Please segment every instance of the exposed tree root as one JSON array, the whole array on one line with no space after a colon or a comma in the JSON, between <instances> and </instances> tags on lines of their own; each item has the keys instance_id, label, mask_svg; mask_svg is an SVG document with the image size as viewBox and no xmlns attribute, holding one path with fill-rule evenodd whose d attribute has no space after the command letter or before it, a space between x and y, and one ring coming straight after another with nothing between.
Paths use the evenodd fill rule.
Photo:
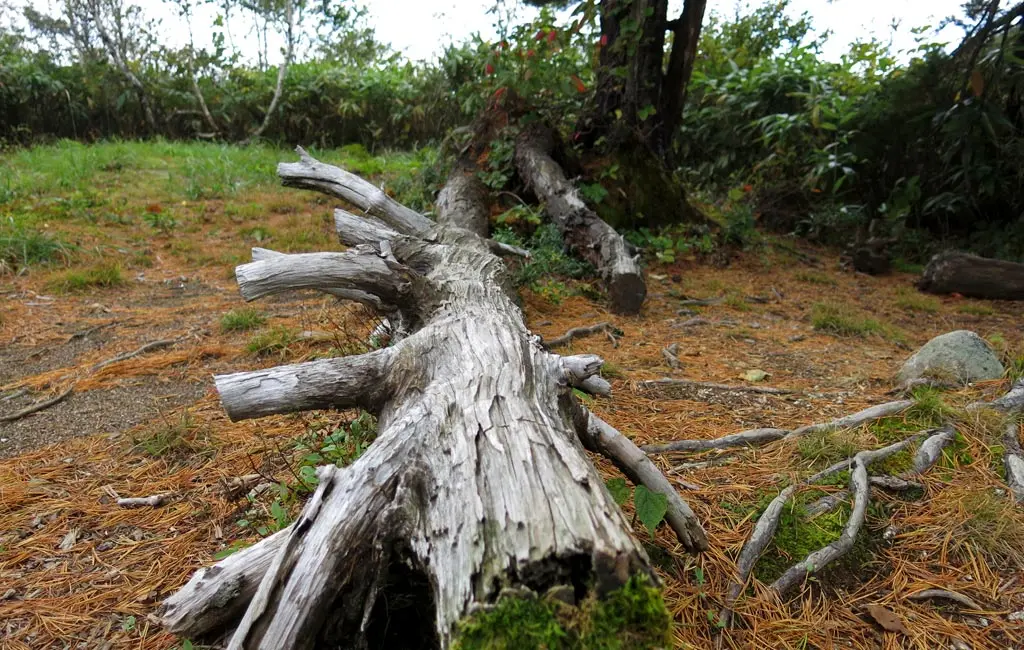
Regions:
<instances>
[{"instance_id":1,"label":"exposed tree root","mask_svg":"<svg viewBox=\"0 0 1024 650\"><path fill-rule=\"evenodd\" d=\"M73 393L75 388L71 387L52 398L39 402L19 411L9 415L0 416L0 422L6 423L16 421L33 414L55 405L61 402Z\"/></svg>"},{"instance_id":2,"label":"exposed tree root","mask_svg":"<svg viewBox=\"0 0 1024 650\"><path fill-rule=\"evenodd\" d=\"M543 341L543 345L550 349L567 345L575 339L586 337L602 332L615 330L613 326L610 322L603 322L589 326L583 326L570 329L563 335L547 341Z\"/></svg>"},{"instance_id":3,"label":"exposed tree root","mask_svg":"<svg viewBox=\"0 0 1024 650\"><path fill-rule=\"evenodd\" d=\"M970 609L978 611L985 611L982 607L969 597L957 592L941 589L927 589L906 597L911 600L923 600L939 598L956 602Z\"/></svg>"},{"instance_id":4,"label":"exposed tree root","mask_svg":"<svg viewBox=\"0 0 1024 650\"><path fill-rule=\"evenodd\" d=\"M763 428L750 430L709 440L681 440L663 444L646 445L642 448L645 453L652 454L680 451L702 451L744 446L754 446L782 439L790 432L783 429Z\"/></svg>"},{"instance_id":5,"label":"exposed tree root","mask_svg":"<svg viewBox=\"0 0 1024 650\"><path fill-rule=\"evenodd\" d=\"M96 364L90 370L90 372L95 372L107 366L139 356L148 352L168 347L181 340L179 336L178 338L166 339L150 342L132 351L121 354Z\"/></svg>"},{"instance_id":6,"label":"exposed tree root","mask_svg":"<svg viewBox=\"0 0 1024 650\"><path fill-rule=\"evenodd\" d=\"M175 494L169 493L153 495L147 497L117 498L117 505L123 507L158 507L164 504L172 498Z\"/></svg>"},{"instance_id":7,"label":"exposed tree root","mask_svg":"<svg viewBox=\"0 0 1024 650\"><path fill-rule=\"evenodd\" d=\"M649 393L654 393L660 396L667 396L671 397L682 393L686 394L696 391L708 391L739 392L772 395L793 395L796 391L771 387L723 384L710 382L704 382L682 379L663 378L658 380L647 380L639 382L637 386L640 392Z\"/></svg>"},{"instance_id":8,"label":"exposed tree root","mask_svg":"<svg viewBox=\"0 0 1024 650\"><path fill-rule=\"evenodd\" d=\"M681 544L690 551L707 551L708 545L705 533L693 511L665 476L636 445L619 431L588 410L583 409L583 416L576 428L584 447L606 457L613 462L620 471L636 485L643 485L652 491L666 496L668 501L665 519L675 533Z\"/></svg>"}]
</instances>

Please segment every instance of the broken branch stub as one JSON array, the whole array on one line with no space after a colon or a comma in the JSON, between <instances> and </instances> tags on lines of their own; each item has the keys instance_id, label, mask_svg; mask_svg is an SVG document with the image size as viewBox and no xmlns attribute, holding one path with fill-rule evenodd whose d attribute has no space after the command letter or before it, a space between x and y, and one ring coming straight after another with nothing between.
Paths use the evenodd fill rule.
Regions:
<instances>
[{"instance_id":1,"label":"broken branch stub","mask_svg":"<svg viewBox=\"0 0 1024 650\"><path fill-rule=\"evenodd\" d=\"M518 173L544 203L546 211L560 231L568 247L597 269L608 288L611 308L618 313L635 314L639 312L646 296L646 284L641 270L624 238L585 205L578 191L566 177L562 169L550 155L553 145L551 132L545 129L528 127L524 129L517 140L515 158Z\"/></svg>"},{"instance_id":2,"label":"broken branch stub","mask_svg":"<svg viewBox=\"0 0 1024 650\"><path fill-rule=\"evenodd\" d=\"M234 630L229 648L307 648L344 641L344 646L419 647L425 638L442 649L452 644L457 622L477 609L490 606L504 589L526 589L540 593L559 586L600 597L639 574L658 582L648 558L581 446L575 425L579 406L571 392L573 382L588 388L600 364L599 357L560 357L545 350L526 328L521 313L503 281L506 269L483 238L451 224L416 232L378 206L378 214L402 239L361 249L341 260L328 256L333 286L365 292L394 304L399 317L416 326L390 347L368 354L217 377L222 402L233 419L312 408L364 408L378 415L378 435L367 451L347 469L319 468L319 486L291 528L232 556L213 569L204 571L164 604L159 621L171 630L195 638ZM242 273L239 281L260 287L250 297L296 287L316 288L322 256L285 255L266 258L258 273ZM372 196L349 191L347 176L306 157L301 165L302 185L362 197L364 210L379 205ZM406 268L416 268L415 280L405 282Z\"/></svg>"}]
</instances>

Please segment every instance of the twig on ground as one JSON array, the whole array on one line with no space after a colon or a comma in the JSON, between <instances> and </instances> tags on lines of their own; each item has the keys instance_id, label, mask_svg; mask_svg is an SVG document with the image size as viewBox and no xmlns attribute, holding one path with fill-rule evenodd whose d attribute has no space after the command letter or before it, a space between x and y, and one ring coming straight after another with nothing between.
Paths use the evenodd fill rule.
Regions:
<instances>
[{"instance_id":1,"label":"twig on ground","mask_svg":"<svg viewBox=\"0 0 1024 650\"><path fill-rule=\"evenodd\" d=\"M172 493L165 493L144 497L122 498L117 498L117 505L123 507L158 507L163 505L175 495Z\"/></svg>"},{"instance_id":2,"label":"twig on ground","mask_svg":"<svg viewBox=\"0 0 1024 650\"><path fill-rule=\"evenodd\" d=\"M166 339L160 340L148 343L132 351L121 354L96 364L90 370L90 372L95 372L105 367L115 363L121 362L151 351L168 347L179 341L180 338Z\"/></svg>"},{"instance_id":3,"label":"twig on ground","mask_svg":"<svg viewBox=\"0 0 1024 650\"><path fill-rule=\"evenodd\" d=\"M715 297L717 298L699 299L687 299L678 301L676 304L680 306L707 306L719 303L723 301L725 297Z\"/></svg>"},{"instance_id":4,"label":"twig on ground","mask_svg":"<svg viewBox=\"0 0 1024 650\"><path fill-rule=\"evenodd\" d=\"M117 323L119 321L109 321L74 333L69 336L65 343L69 343L77 339L87 337L91 334L101 329L108 327Z\"/></svg>"},{"instance_id":5,"label":"twig on ground","mask_svg":"<svg viewBox=\"0 0 1024 650\"><path fill-rule=\"evenodd\" d=\"M589 326L583 326L570 329L564 334L549 341L543 341L543 344L548 348L560 347L568 344L575 339L589 336L604 331L608 331L614 328L609 322L602 322L597 324Z\"/></svg>"},{"instance_id":6,"label":"twig on ground","mask_svg":"<svg viewBox=\"0 0 1024 650\"><path fill-rule=\"evenodd\" d=\"M29 388L21 388L16 390L10 394L0 398L0 401L4 402L13 400L26 394L29 392Z\"/></svg>"},{"instance_id":7,"label":"twig on ground","mask_svg":"<svg viewBox=\"0 0 1024 650\"><path fill-rule=\"evenodd\" d=\"M714 449L722 449L743 446L752 446L778 440L790 432L783 429L763 428L750 430L709 440L681 440L668 443L647 445L642 448L645 453L655 454L678 451L704 451Z\"/></svg>"},{"instance_id":8,"label":"twig on ground","mask_svg":"<svg viewBox=\"0 0 1024 650\"><path fill-rule=\"evenodd\" d=\"M681 363L677 356L678 352L678 343L673 343L661 350L661 355L672 369L677 369L681 367Z\"/></svg>"},{"instance_id":9,"label":"twig on ground","mask_svg":"<svg viewBox=\"0 0 1024 650\"><path fill-rule=\"evenodd\" d=\"M658 380L646 380L638 383L638 387L641 391L660 392L667 392L676 389L687 390L685 389L752 393L774 395L793 395L796 391L771 387L725 384L679 379L663 378Z\"/></svg>"},{"instance_id":10,"label":"twig on ground","mask_svg":"<svg viewBox=\"0 0 1024 650\"><path fill-rule=\"evenodd\" d=\"M0 422L7 423L16 421L35 413L46 409L59 403L72 394L74 387L70 387L58 395L45 401L39 402L19 411L9 415L0 416Z\"/></svg>"},{"instance_id":11,"label":"twig on ground","mask_svg":"<svg viewBox=\"0 0 1024 650\"><path fill-rule=\"evenodd\" d=\"M984 611L984 609L973 600L965 595L952 591L941 589L927 589L908 596L907 598L911 600L923 600L936 598L940 598L953 601L963 605L970 609L978 611Z\"/></svg>"}]
</instances>

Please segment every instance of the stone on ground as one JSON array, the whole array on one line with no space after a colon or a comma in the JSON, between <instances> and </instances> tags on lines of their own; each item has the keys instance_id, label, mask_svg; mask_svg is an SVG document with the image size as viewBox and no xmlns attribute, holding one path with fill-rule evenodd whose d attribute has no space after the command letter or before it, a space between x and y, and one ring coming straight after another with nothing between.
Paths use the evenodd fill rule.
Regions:
<instances>
[{"instance_id":1,"label":"stone on ground","mask_svg":"<svg viewBox=\"0 0 1024 650\"><path fill-rule=\"evenodd\" d=\"M904 363L897 376L898 383L902 385L919 378L927 378L966 383L967 382L999 378L1003 375L1004 369L997 355L982 338L972 331L960 330L937 336L927 343Z\"/></svg>"}]
</instances>

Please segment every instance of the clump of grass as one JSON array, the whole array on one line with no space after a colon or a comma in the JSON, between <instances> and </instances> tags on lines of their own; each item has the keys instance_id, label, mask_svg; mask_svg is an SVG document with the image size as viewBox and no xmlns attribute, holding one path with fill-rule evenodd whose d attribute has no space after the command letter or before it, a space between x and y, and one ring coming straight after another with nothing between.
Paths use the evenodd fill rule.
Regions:
<instances>
[{"instance_id":1,"label":"clump of grass","mask_svg":"<svg viewBox=\"0 0 1024 650\"><path fill-rule=\"evenodd\" d=\"M1013 499L999 496L992 489L980 489L965 493L961 499L960 508L967 517L953 526L952 536L959 547L968 547L982 552L987 558L992 566L1015 566L1019 570L1024 569L1024 520L1015 509Z\"/></svg>"},{"instance_id":2,"label":"clump of grass","mask_svg":"<svg viewBox=\"0 0 1024 650\"><path fill-rule=\"evenodd\" d=\"M295 334L290 330L284 327L275 327L267 331L259 333L252 338L247 346L247 351L254 355L261 356L267 355L276 352L284 352L290 344L297 340Z\"/></svg>"},{"instance_id":3,"label":"clump of grass","mask_svg":"<svg viewBox=\"0 0 1024 650\"><path fill-rule=\"evenodd\" d=\"M960 305L956 310L961 313L978 316L986 316L994 314L995 310L988 305L976 303L966 303Z\"/></svg>"},{"instance_id":4,"label":"clump of grass","mask_svg":"<svg viewBox=\"0 0 1024 650\"><path fill-rule=\"evenodd\" d=\"M743 295L737 292L731 292L725 297L724 304L738 311L750 311L752 308L746 300Z\"/></svg>"},{"instance_id":5,"label":"clump of grass","mask_svg":"<svg viewBox=\"0 0 1024 650\"><path fill-rule=\"evenodd\" d=\"M798 453L803 460L807 461L812 469L820 469L851 457L859 451L854 430L846 430L835 432L824 431L806 434L799 439L798 446Z\"/></svg>"},{"instance_id":6,"label":"clump of grass","mask_svg":"<svg viewBox=\"0 0 1024 650\"><path fill-rule=\"evenodd\" d=\"M260 312L253 308L247 308L243 309L230 311L223 315L220 321L220 329L225 332L238 331L246 331L258 328L266 322L266 317Z\"/></svg>"},{"instance_id":7,"label":"clump of grass","mask_svg":"<svg viewBox=\"0 0 1024 650\"><path fill-rule=\"evenodd\" d=\"M795 278L799 281L807 283L828 286L837 286L837 281L833 278L820 272L803 270L796 273Z\"/></svg>"},{"instance_id":8,"label":"clump of grass","mask_svg":"<svg viewBox=\"0 0 1024 650\"><path fill-rule=\"evenodd\" d=\"M936 313L939 311L941 304L939 300L931 296L924 295L910 290L903 289L898 292L898 295L895 304L902 309L913 312L928 313Z\"/></svg>"},{"instance_id":9,"label":"clump of grass","mask_svg":"<svg viewBox=\"0 0 1024 650\"><path fill-rule=\"evenodd\" d=\"M59 261L67 262L70 258L72 248L61 240L46 233L19 225L12 218L4 222L0 221L0 269L18 270L35 264Z\"/></svg>"},{"instance_id":10,"label":"clump of grass","mask_svg":"<svg viewBox=\"0 0 1024 650\"><path fill-rule=\"evenodd\" d=\"M190 413L186 411L177 419L165 420L143 437L133 439L136 450L156 458L182 457L200 452L207 448L207 431L195 422Z\"/></svg>"},{"instance_id":11,"label":"clump of grass","mask_svg":"<svg viewBox=\"0 0 1024 650\"><path fill-rule=\"evenodd\" d=\"M47 284L49 290L61 293L71 293L84 291L94 288L108 288L122 285L126 283L120 264L107 262L82 269L68 270L51 279Z\"/></svg>"},{"instance_id":12,"label":"clump of grass","mask_svg":"<svg viewBox=\"0 0 1024 650\"><path fill-rule=\"evenodd\" d=\"M847 337L877 335L898 343L906 342L905 335L897 328L879 321L840 303L828 302L818 302L813 305L812 309L811 318L814 329L833 334Z\"/></svg>"}]
</instances>

